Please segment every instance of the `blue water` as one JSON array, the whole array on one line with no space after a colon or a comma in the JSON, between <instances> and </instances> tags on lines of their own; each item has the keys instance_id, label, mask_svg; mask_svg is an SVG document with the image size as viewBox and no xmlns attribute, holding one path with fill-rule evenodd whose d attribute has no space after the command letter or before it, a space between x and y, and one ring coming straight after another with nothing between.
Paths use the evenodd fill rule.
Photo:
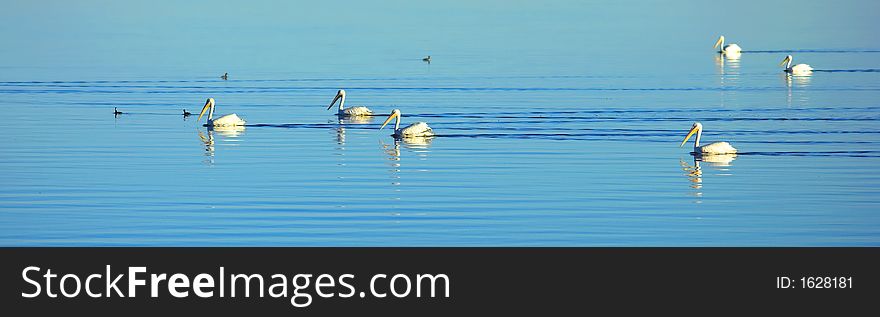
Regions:
<instances>
[{"instance_id":1,"label":"blue water","mask_svg":"<svg viewBox=\"0 0 880 317\"><path fill-rule=\"evenodd\" d=\"M880 46L875 42L880 4L871 1L739 3L665 2L396 2L248 3L204 2L152 2L2 3L0 11L0 108L3 112L4 134L0 145L0 246L84 245L215 246L478 246L821 246L880 245ZM703 141L729 141L742 152L735 157L696 160L679 144L695 120L704 123ZM207 97L216 98L218 114L237 113L249 122L243 130L208 130L193 118L179 115L184 108L197 114ZM426 120L439 136L428 140L395 140L378 127L395 107L403 112L403 124ZM346 106L365 105L384 116L341 122L326 108L339 88L347 90ZM788 77L777 64L788 54L817 69L811 77ZM738 60L719 57L710 47L720 33L746 50ZM718 23L735 17L749 23ZM114 106L126 113L114 117Z\"/></svg>"}]
</instances>

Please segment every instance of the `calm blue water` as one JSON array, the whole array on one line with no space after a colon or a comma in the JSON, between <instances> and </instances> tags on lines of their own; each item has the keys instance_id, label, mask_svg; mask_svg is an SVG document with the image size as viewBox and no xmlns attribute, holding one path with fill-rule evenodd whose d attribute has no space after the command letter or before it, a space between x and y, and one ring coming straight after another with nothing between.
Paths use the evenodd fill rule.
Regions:
<instances>
[{"instance_id":1,"label":"calm blue water","mask_svg":"<svg viewBox=\"0 0 880 317\"><path fill-rule=\"evenodd\" d=\"M303 246L516 246L809 246L880 245L880 45L876 41L878 2L866 1L815 3L799 1L766 3L640 2L415 2L229 3L213 1L189 3L3 2L0 15L0 105L5 123L0 151L0 245ZM378 128L385 117L341 122L326 108L339 88L347 89L347 105L366 105L383 115L398 107L405 123L427 121L439 136L429 140L395 140ZM678 146L694 121L704 123L703 141L729 141L742 152L739 156L699 162ZM218 114L237 113L249 122L244 131L208 130L193 118L182 118L182 108L197 113L208 96L216 99ZM746 51L738 60L719 59L710 47L721 33ZM810 77L786 77L777 64L788 54L818 70ZM127 113L114 118L113 106ZM432 64L420 61L431 54Z\"/></svg>"}]
</instances>

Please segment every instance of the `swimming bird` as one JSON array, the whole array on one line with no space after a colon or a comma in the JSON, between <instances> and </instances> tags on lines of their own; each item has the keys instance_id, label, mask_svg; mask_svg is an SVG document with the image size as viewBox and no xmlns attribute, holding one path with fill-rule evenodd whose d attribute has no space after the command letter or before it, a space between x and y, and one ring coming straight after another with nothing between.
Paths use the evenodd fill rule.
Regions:
<instances>
[{"instance_id":1,"label":"swimming bird","mask_svg":"<svg viewBox=\"0 0 880 317\"><path fill-rule=\"evenodd\" d=\"M697 135L694 143L693 154L698 155L706 155L729 154L734 154L738 151L727 142L717 142L708 144L701 146L700 141L703 128L702 124L698 122L695 122L685 138L680 145L680 147L686 143L692 135L696 133Z\"/></svg>"},{"instance_id":2,"label":"swimming bird","mask_svg":"<svg viewBox=\"0 0 880 317\"><path fill-rule=\"evenodd\" d=\"M186 117L190 116L192 114L189 112L185 109L183 109L183 116Z\"/></svg>"},{"instance_id":3,"label":"swimming bird","mask_svg":"<svg viewBox=\"0 0 880 317\"><path fill-rule=\"evenodd\" d=\"M123 112L119 111L118 110L115 106L114 108L114 112L112 113L116 116L121 115L119 114L123 114Z\"/></svg>"},{"instance_id":4,"label":"swimming bird","mask_svg":"<svg viewBox=\"0 0 880 317\"><path fill-rule=\"evenodd\" d=\"M401 111L395 108L384 122L380 128L380 130L386 126L392 119L396 118L396 121L393 136L396 138L423 137L435 136L432 130L426 122L416 122L404 128L400 129Z\"/></svg>"},{"instance_id":5,"label":"swimming bird","mask_svg":"<svg viewBox=\"0 0 880 317\"><path fill-rule=\"evenodd\" d=\"M331 109L338 99L340 101L339 104L337 114L339 116L347 117L360 116L372 116L372 111L364 106L357 106L349 108L344 108L345 97L346 95L345 91L340 89L327 109Z\"/></svg>"},{"instance_id":6,"label":"swimming bird","mask_svg":"<svg viewBox=\"0 0 880 317\"><path fill-rule=\"evenodd\" d=\"M719 49L718 53L723 54L740 54L743 50L736 44L724 45L725 41L725 36L721 35L713 47Z\"/></svg>"},{"instance_id":7,"label":"swimming bird","mask_svg":"<svg viewBox=\"0 0 880 317\"><path fill-rule=\"evenodd\" d=\"M799 64L791 66L793 58L792 55L787 55L783 61L779 65L785 67L784 72L790 73L794 75L807 75L811 74L813 69L810 65L806 64Z\"/></svg>"},{"instance_id":8,"label":"swimming bird","mask_svg":"<svg viewBox=\"0 0 880 317\"><path fill-rule=\"evenodd\" d=\"M224 80L228 80L228 72L227 73L223 73L225 74L219 77Z\"/></svg>"},{"instance_id":9,"label":"swimming bird","mask_svg":"<svg viewBox=\"0 0 880 317\"><path fill-rule=\"evenodd\" d=\"M222 127L235 126L244 126L246 122L235 114L230 114L222 116L216 119L213 119L213 115L215 108L215 102L213 98L208 98L197 120L198 121L210 107L210 111L208 115L207 122L205 126Z\"/></svg>"},{"instance_id":10,"label":"swimming bird","mask_svg":"<svg viewBox=\"0 0 880 317\"><path fill-rule=\"evenodd\" d=\"M430 55L422 59L423 61L429 63L429 65L431 61L431 57Z\"/></svg>"}]
</instances>

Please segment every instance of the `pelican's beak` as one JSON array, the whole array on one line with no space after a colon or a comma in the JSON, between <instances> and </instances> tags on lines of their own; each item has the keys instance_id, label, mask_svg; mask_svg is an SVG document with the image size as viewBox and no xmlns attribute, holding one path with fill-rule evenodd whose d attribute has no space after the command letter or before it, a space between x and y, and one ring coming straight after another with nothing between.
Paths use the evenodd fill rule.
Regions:
<instances>
[{"instance_id":1,"label":"pelican's beak","mask_svg":"<svg viewBox=\"0 0 880 317\"><path fill-rule=\"evenodd\" d=\"M386 126L389 122L397 116L398 116L398 113L394 112L396 113L393 113L385 120L380 128L380 130Z\"/></svg>"},{"instance_id":2,"label":"pelican's beak","mask_svg":"<svg viewBox=\"0 0 880 317\"><path fill-rule=\"evenodd\" d=\"M781 66L782 66L786 64L790 59L788 56L786 56L783 61L778 65Z\"/></svg>"},{"instance_id":3,"label":"pelican's beak","mask_svg":"<svg viewBox=\"0 0 880 317\"><path fill-rule=\"evenodd\" d=\"M716 42L714 46L714 48L719 48L719 47L722 43L724 39L724 36L721 36Z\"/></svg>"},{"instance_id":4,"label":"pelican's beak","mask_svg":"<svg viewBox=\"0 0 880 317\"><path fill-rule=\"evenodd\" d=\"M696 126L694 127L692 127L692 128L687 135L683 141L681 142L680 147L682 147L697 130L698 130Z\"/></svg>"},{"instance_id":5,"label":"pelican's beak","mask_svg":"<svg viewBox=\"0 0 880 317\"><path fill-rule=\"evenodd\" d=\"M328 106L327 110L330 110L336 102L336 101L340 99L342 95L338 93L337 94L334 98L330 105Z\"/></svg>"},{"instance_id":6,"label":"pelican's beak","mask_svg":"<svg viewBox=\"0 0 880 317\"><path fill-rule=\"evenodd\" d=\"M210 100L209 99L203 107L197 120L198 121L200 121L201 118L209 108L210 102Z\"/></svg>"}]
</instances>

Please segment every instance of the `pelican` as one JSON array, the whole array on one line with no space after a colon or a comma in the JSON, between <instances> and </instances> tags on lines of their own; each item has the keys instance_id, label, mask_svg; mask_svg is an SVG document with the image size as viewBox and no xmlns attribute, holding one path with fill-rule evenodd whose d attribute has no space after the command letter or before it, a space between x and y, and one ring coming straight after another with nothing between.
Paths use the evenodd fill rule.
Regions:
<instances>
[{"instance_id":1,"label":"pelican","mask_svg":"<svg viewBox=\"0 0 880 317\"><path fill-rule=\"evenodd\" d=\"M701 123L695 122L687 135L680 145L680 147L684 145L695 132L697 135L694 144L693 153L696 155L706 155L729 154L734 154L738 151L727 142L717 142L708 144L701 146L700 141L703 128Z\"/></svg>"},{"instance_id":2,"label":"pelican","mask_svg":"<svg viewBox=\"0 0 880 317\"><path fill-rule=\"evenodd\" d=\"M811 74L813 69L810 65L804 64L799 64L791 66L793 58L791 55L787 55L783 61L779 65L785 67L784 72L790 73L794 75L807 75Z\"/></svg>"},{"instance_id":3,"label":"pelican","mask_svg":"<svg viewBox=\"0 0 880 317\"><path fill-rule=\"evenodd\" d=\"M187 117L191 115L192 114L185 109L183 109L183 111L182 115L185 117Z\"/></svg>"},{"instance_id":4,"label":"pelican","mask_svg":"<svg viewBox=\"0 0 880 317\"><path fill-rule=\"evenodd\" d=\"M115 106L114 108L114 112L112 113L116 116L121 115L119 114L123 114L123 112L119 111L118 110Z\"/></svg>"},{"instance_id":5,"label":"pelican","mask_svg":"<svg viewBox=\"0 0 880 317\"><path fill-rule=\"evenodd\" d=\"M210 108L210 111L208 115L207 122L205 126L222 127L237 126L244 126L246 122L239 117L235 113L222 116L216 119L213 119L213 115L215 107L215 102L213 98L208 98L197 120L198 122L206 111Z\"/></svg>"},{"instance_id":6,"label":"pelican","mask_svg":"<svg viewBox=\"0 0 880 317\"><path fill-rule=\"evenodd\" d=\"M331 103L327 109L331 109L338 99L340 101L339 103L337 115L345 117L366 116L372 116L372 111L366 107L362 106L357 106L349 108L344 108L345 96L346 94L344 90L339 90Z\"/></svg>"},{"instance_id":7,"label":"pelican","mask_svg":"<svg viewBox=\"0 0 880 317\"><path fill-rule=\"evenodd\" d=\"M224 80L228 80L228 72L227 73L223 73L225 74L219 77Z\"/></svg>"},{"instance_id":8,"label":"pelican","mask_svg":"<svg viewBox=\"0 0 880 317\"><path fill-rule=\"evenodd\" d=\"M713 47L719 49L718 53L723 54L732 54L737 55L741 54L742 50L737 44L724 45L725 41L725 36L721 35Z\"/></svg>"},{"instance_id":9,"label":"pelican","mask_svg":"<svg viewBox=\"0 0 880 317\"><path fill-rule=\"evenodd\" d=\"M404 128L400 129L400 121L401 113L399 109L394 109L389 116L384 122L380 128L380 130L386 126L392 119L397 118L395 125L393 136L396 138L427 137L434 136L432 129L424 122L416 122Z\"/></svg>"}]
</instances>

